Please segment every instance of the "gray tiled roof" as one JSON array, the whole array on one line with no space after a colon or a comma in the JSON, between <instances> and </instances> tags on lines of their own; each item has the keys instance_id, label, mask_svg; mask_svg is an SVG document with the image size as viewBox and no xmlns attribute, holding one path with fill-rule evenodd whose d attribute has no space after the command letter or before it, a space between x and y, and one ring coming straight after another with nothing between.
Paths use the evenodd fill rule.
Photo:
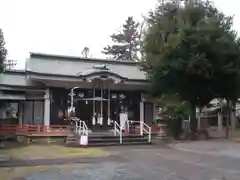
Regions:
<instances>
[{"instance_id":1,"label":"gray tiled roof","mask_svg":"<svg viewBox=\"0 0 240 180\"><path fill-rule=\"evenodd\" d=\"M93 65L99 64L105 64L109 70L109 72L111 72L117 74L122 77L126 78L130 80L146 80L146 76L144 72L140 70L138 65L134 62L122 61L107 60L95 59L86 59L77 57L65 56L60 56L44 54L38 54L32 53L29 59L27 60L26 65L26 69L28 72L32 72L42 74L56 75L77 76L85 74L92 71L93 67Z\"/></svg>"},{"instance_id":2,"label":"gray tiled roof","mask_svg":"<svg viewBox=\"0 0 240 180\"><path fill-rule=\"evenodd\" d=\"M0 86L18 86L27 87L25 86L32 87L36 87L40 85L40 84L31 80L27 78L26 73L25 71L11 70L5 72L0 74Z\"/></svg>"},{"instance_id":3,"label":"gray tiled roof","mask_svg":"<svg viewBox=\"0 0 240 180\"><path fill-rule=\"evenodd\" d=\"M31 84L27 79L24 72L12 72L14 73L9 72L5 72L0 75L0 85L4 85L17 86L27 86Z\"/></svg>"}]
</instances>

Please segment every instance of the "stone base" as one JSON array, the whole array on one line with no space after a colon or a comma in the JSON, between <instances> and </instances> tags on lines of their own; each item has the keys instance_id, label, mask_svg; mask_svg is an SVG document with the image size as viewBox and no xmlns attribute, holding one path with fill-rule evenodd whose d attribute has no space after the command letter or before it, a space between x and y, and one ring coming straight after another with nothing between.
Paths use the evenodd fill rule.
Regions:
<instances>
[{"instance_id":1,"label":"stone base","mask_svg":"<svg viewBox=\"0 0 240 180\"><path fill-rule=\"evenodd\" d=\"M162 136L157 135L156 137L152 139L152 144L159 145L163 145L169 142L169 140L165 135L164 137Z\"/></svg>"}]
</instances>

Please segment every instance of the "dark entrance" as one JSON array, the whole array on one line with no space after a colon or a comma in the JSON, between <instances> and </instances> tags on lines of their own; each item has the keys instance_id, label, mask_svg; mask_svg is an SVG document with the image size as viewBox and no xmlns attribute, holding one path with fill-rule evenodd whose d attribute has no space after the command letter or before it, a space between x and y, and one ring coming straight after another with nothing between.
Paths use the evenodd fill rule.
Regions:
<instances>
[{"instance_id":1,"label":"dark entrance","mask_svg":"<svg viewBox=\"0 0 240 180\"><path fill-rule=\"evenodd\" d=\"M88 102L83 100L78 100L76 103L75 109L76 111L76 116L81 120L85 121L86 125L90 128L91 128L91 122L92 110L91 106L92 108L92 102Z\"/></svg>"},{"instance_id":2,"label":"dark entrance","mask_svg":"<svg viewBox=\"0 0 240 180\"><path fill-rule=\"evenodd\" d=\"M76 104L76 116L81 120L85 121L88 128L92 130L93 131L104 131L112 129L112 126L109 126L108 123L108 103L106 100L101 102L102 101L95 101L95 103L90 99L91 100L86 100L82 99L84 100L78 100ZM95 104L95 126L92 121L93 111L93 105ZM101 109L101 105L102 107L102 112L103 120L102 125L100 125ZM110 114L111 116L111 111Z\"/></svg>"},{"instance_id":3,"label":"dark entrance","mask_svg":"<svg viewBox=\"0 0 240 180\"><path fill-rule=\"evenodd\" d=\"M108 102L106 101L95 101L95 115L96 123L94 126L92 123L92 130L95 131L106 131L111 129L108 124ZM103 120L102 121L102 126L100 122L101 121L100 119L101 115L101 111L102 111L102 116ZM101 106L102 106L102 110L101 110Z\"/></svg>"},{"instance_id":4,"label":"dark entrance","mask_svg":"<svg viewBox=\"0 0 240 180\"><path fill-rule=\"evenodd\" d=\"M86 122L87 127L93 131L98 132L112 130L114 126L113 122L116 121L119 125L120 123L119 115L121 111L121 107L127 108L128 116L129 120L139 121L140 115L139 108L140 110L139 103L139 95L137 92L115 91L111 91L110 98L110 103L108 100L108 91L104 90L102 94L103 94L101 99L101 90L95 90L95 97L92 90L90 93L85 93L84 97L79 98L76 102L75 111L76 109L76 116L82 120ZM95 114L95 124L93 124L93 114ZM109 126L108 123L108 115L111 121ZM100 122L100 118L102 114L102 125ZM124 94L125 98L121 98L122 94ZM144 117L152 120L150 117ZM94 106L95 104L95 110L93 106ZM150 107L146 109L151 109Z\"/></svg>"}]
</instances>

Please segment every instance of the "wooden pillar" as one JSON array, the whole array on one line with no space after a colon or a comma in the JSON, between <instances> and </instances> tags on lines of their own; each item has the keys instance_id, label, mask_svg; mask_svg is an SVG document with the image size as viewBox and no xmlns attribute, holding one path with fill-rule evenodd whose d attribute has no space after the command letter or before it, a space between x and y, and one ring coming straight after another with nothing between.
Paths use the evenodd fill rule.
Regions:
<instances>
[{"instance_id":1,"label":"wooden pillar","mask_svg":"<svg viewBox=\"0 0 240 180\"><path fill-rule=\"evenodd\" d=\"M144 122L144 101L143 94L141 94L140 108L140 121Z\"/></svg>"},{"instance_id":2,"label":"wooden pillar","mask_svg":"<svg viewBox=\"0 0 240 180\"><path fill-rule=\"evenodd\" d=\"M153 101L153 120L152 121L155 121L156 119L156 105ZM153 123L154 122L152 122L152 123Z\"/></svg>"},{"instance_id":3,"label":"wooden pillar","mask_svg":"<svg viewBox=\"0 0 240 180\"><path fill-rule=\"evenodd\" d=\"M101 105L100 109L101 107L100 112L100 125L103 125L103 82L101 82Z\"/></svg>"},{"instance_id":4,"label":"wooden pillar","mask_svg":"<svg viewBox=\"0 0 240 180\"><path fill-rule=\"evenodd\" d=\"M93 101L92 105L93 103L93 108L92 121L92 125L95 125L96 123L95 109L95 85L93 88Z\"/></svg>"},{"instance_id":5,"label":"wooden pillar","mask_svg":"<svg viewBox=\"0 0 240 180\"><path fill-rule=\"evenodd\" d=\"M231 128L231 135L234 136L234 134L236 127L236 103L234 104L235 103L231 103L232 107L231 105L231 113L230 111L231 115L230 113Z\"/></svg>"},{"instance_id":6,"label":"wooden pillar","mask_svg":"<svg viewBox=\"0 0 240 180\"><path fill-rule=\"evenodd\" d=\"M49 88L45 90L44 101L44 124L45 126L49 126L50 124L50 90Z\"/></svg>"},{"instance_id":7,"label":"wooden pillar","mask_svg":"<svg viewBox=\"0 0 240 180\"><path fill-rule=\"evenodd\" d=\"M110 125L111 121L110 113L111 115L110 110L110 83L108 86L108 118L107 122L108 120L108 125Z\"/></svg>"},{"instance_id":8,"label":"wooden pillar","mask_svg":"<svg viewBox=\"0 0 240 180\"><path fill-rule=\"evenodd\" d=\"M218 115L218 129L220 133L222 133L223 127L223 116L222 112L219 112Z\"/></svg>"},{"instance_id":9,"label":"wooden pillar","mask_svg":"<svg viewBox=\"0 0 240 180\"><path fill-rule=\"evenodd\" d=\"M18 110L19 116L18 114L19 118L19 123L18 121L19 125L21 125L23 124L23 120L24 112L23 103L21 102L19 102L18 106Z\"/></svg>"}]
</instances>

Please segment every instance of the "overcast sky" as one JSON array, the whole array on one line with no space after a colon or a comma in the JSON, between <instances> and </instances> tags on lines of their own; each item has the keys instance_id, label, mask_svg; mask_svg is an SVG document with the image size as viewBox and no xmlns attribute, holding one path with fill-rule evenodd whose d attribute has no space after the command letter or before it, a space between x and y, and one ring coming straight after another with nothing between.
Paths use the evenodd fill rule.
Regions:
<instances>
[{"instance_id":1,"label":"overcast sky","mask_svg":"<svg viewBox=\"0 0 240 180\"><path fill-rule=\"evenodd\" d=\"M8 58L14 59L18 60L17 68L24 68L25 59L29 56L29 52L39 52L57 54L63 54L80 56L84 46L89 46L92 57L104 57L101 53L102 48L111 42L109 36L110 35L120 29L121 25L126 19L129 16L133 16L135 19L140 20L142 15L146 15L148 11L154 7L157 1L158 0L0 0L0 28L2 28L4 33L6 43L6 47L8 51ZM240 0L214 0L215 4L225 13L229 15L235 15L234 24L234 28L240 32Z\"/></svg>"}]
</instances>

